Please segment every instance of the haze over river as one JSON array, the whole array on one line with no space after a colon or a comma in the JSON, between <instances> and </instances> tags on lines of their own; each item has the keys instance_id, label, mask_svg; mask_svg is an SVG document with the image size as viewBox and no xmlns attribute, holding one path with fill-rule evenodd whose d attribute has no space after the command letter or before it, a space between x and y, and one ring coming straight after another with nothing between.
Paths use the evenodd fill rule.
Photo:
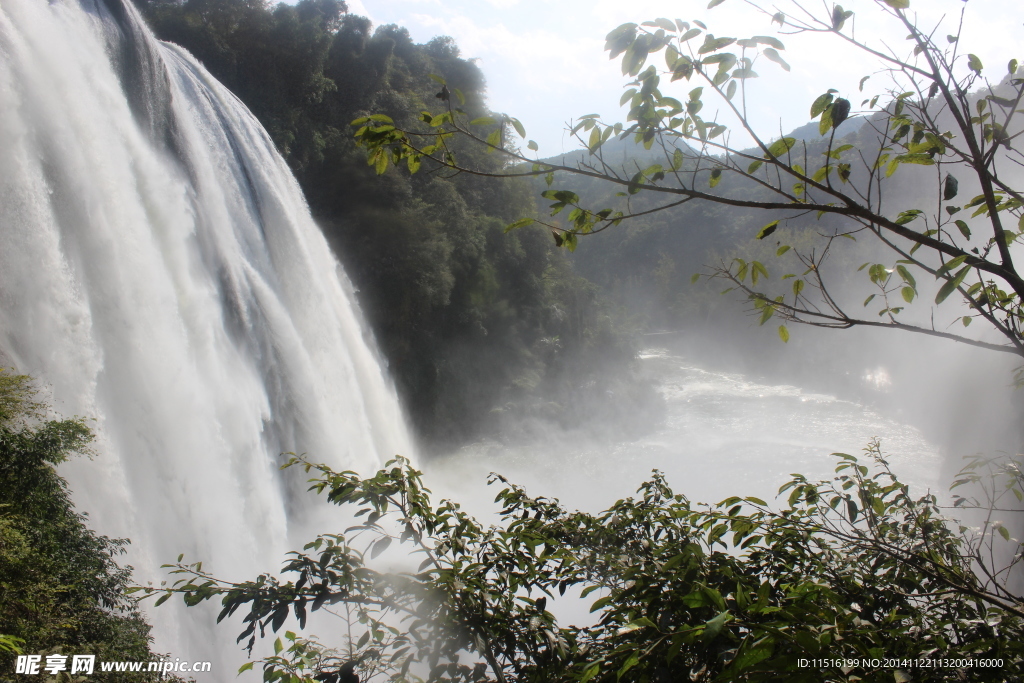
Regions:
<instances>
[{"instance_id":1,"label":"haze over river","mask_svg":"<svg viewBox=\"0 0 1024 683\"><path fill-rule=\"evenodd\" d=\"M883 415L867 404L790 385L755 380L743 374L704 369L694 359L665 348L649 347L640 353L641 372L652 380L665 403L665 417L652 431L634 440L612 440L589 437L586 432L550 432L527 443L481 442L465 448L453 456L428 464L428 483L437 493L461 500L494 470L536 495L556 496L568 507L596 511L633 492L656 468L664 472L674 490L700 502L716 502L732 495L754 495L770 501L793 472L815 479L832 478L836 460L831 453L843 452L858 456L871 439L878 437L894 471L918 493L943 490L940 451L914 427ZM859 379L868 394L885 390L889 378L884 370L864 371Z\"/></svg>"}]
</instances>

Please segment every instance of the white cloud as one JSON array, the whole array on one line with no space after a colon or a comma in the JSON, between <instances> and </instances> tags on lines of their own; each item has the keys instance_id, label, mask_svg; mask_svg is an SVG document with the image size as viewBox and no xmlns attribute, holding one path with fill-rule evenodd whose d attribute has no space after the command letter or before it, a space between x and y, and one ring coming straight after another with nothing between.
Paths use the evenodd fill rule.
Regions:
<instances>
[{"instance_id":1,"label":"white cloud","mask_svg":"<svg viewBox=\"0 0 1024 683\"><path fill-rule=\"evenodd\" d=\"M714 34L736 36L776 33L768 17L748 10L736 0L709 11L705 1L650 0L474 0L351 0L352 11L368 14L377 24L396 23L407 27L416 41L424 42L437 35L452 35L466 58L476 58L487 79L491 107L518 116L547 153L562 149L562 125L574 116L597 112L614 121L622 116L617 104L625 81L616 62L610 62L603 50L605 34L622 23L661 17L704 20ZM806 36L780 36L788 46L784 56L794 69L789 74L766 60L756 66L761 78L749 83L749 100L759 106L751 113L767 136L806 123L811 100L832 86L857 105L862 98L856 88L861 77L878 68L876 62L830 36ZM966 6L965 30L962 42L979 55L997 81L1011 56L1018 45L1024 15L1024 4L993 0L979 0L966 5L958 0L915 0L912 6L920 12L921 22L933 24L947 11L951 25ZM843 5L857 13L849 25L859 36L874 40L883 35L896 51L909 51L903 29L883 20L873 1L849 0ZM693 86L685 83L663 84L665 94L684 95ZM875 93L884 85L878 76L865 84L865 93Z\"/></svg>"}]
</instances>

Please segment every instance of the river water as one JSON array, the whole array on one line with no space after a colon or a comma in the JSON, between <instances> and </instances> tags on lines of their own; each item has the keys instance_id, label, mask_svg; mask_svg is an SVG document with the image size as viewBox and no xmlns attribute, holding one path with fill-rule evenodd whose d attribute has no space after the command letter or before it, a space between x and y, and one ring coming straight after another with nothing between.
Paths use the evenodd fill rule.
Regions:
<instances>
[{"instance_id":1,"label":"river water","mask_svg":"<svg viewBox=\"0 0 1024 683\"><path fill-rule=\"evenodd\" d=\"M635 439L592 438L584 431L568 432L552 429L542 437L525 443L479 442L427 465L428 482L439 494L472 501L473 509L483 513L494 492L480 491L488 473L496 470L535 495L556 496L569 507L595 512L632 493L656 469L663 471L674 490L700 502L715 502L733 495L754 495L770 501L794 472L816 480L834 477L835 451L858 455L872 439L878 438L893 470L917 493L942 490L940 450L915 427L884 415L867 400L854 400L730 372L708 369L678 350L650 347L640 352L640 372L653 384L664 401L664 419L645 435ZM868 396L885 391L889 380L884 369L864 370L858 379Z\"/></svg>"}]
</instances>

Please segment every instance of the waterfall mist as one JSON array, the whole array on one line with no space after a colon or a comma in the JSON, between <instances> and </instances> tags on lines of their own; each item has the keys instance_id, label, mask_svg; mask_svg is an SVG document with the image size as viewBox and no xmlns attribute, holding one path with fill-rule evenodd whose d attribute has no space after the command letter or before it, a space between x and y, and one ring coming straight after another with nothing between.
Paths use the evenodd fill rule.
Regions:
<instances>
[{"instance_id":1,"label":"waterfall mist","mask_svg":"<svg viewBox=\"0 0 1024 683\"><path fill-rule=\"evenodd\" d=\"M411 445L396 398L353 301L351 287L310 215L297 183L254 116L182 49L155 41L130 3L120 0L51 2L3 0L0 14L0 360L42 380L57 413L91 417L98 436L95 459L72 462L61 470L71 483L77 503L100 533L132 539L129 557L139 583L166 578L158 566L183 554L221 577L248 578L277 566L284 552L308 540L302 528L310 499L300 477L285 479L277 469L282 451L306 452L315 460L367 473L396 452L411 455ZM156 637L155 650L194 660L213 660L217 679L233 678L234 631L168 606L149 610Z\"/></svg>"},{"instance_id":2,"label":"waterfall mist","mask_svg":"<svg viewBox=\"0 0 1024 683\"><path fill-rule=\"evenodd\" d=\"M656 469L666 474L669 485L692 500L713 503L730 496L754 495L770 501L795 472L814 480L834 477L835 451L858 455L876 438L893 470L918 496L930 491L949 501L948 488L969 455L993 456L1020 452L1022 395L1011 386L1014 357L909 333L863 329L842 331L797 327L788 345L744 316L743 307L724 308L720 320L674 333L660 333L643 336L637 372L656 389L664 405L651 423L651 407L634 407L612 395L597 397L619 411L618 422L644 426L641 432L629 434L612 424L603 430L587 426L572 430L556 424L531 424L528 438L500 437L470 445L449 457L426 462L429 485L483 515L495 514L494 491L483 490L488 471L500 472L535 495L558 497L566 506L596 512L627 496Z\"/></svg>"}]
</instances>

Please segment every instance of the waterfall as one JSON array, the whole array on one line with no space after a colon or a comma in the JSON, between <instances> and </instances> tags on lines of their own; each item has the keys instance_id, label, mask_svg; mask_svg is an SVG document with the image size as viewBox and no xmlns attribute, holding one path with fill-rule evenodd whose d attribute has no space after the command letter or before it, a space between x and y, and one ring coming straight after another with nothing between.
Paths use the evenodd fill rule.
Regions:
<instances>
[{"instance_id":1,"label":"waterfall","mask_svg":"<svg viewBox=\"0 0 1024 683\"><path fill-rule=\"evenodd\" d=\"M131 538L130 561L140 582L166 579L159 566L183 554L221 577L248 578L279 565L285 551L302 545L302 523L314 505L300 477L278 471L281 451L305 452L314 460L367 473L395 453L411 454L411 443L395 396L353 300L353 289L316 226L295 180L255 117L186 52L155 40L127 0L0 0L0 362L43 381L57 413L89 417L98 436L94 458L74 460L65 467L78 505L99 533ZM204 626L189 609L149 608L158 651L191 660L212 660L216 680L234 680L236 626Z\"/></svg>"}]
</instances>

